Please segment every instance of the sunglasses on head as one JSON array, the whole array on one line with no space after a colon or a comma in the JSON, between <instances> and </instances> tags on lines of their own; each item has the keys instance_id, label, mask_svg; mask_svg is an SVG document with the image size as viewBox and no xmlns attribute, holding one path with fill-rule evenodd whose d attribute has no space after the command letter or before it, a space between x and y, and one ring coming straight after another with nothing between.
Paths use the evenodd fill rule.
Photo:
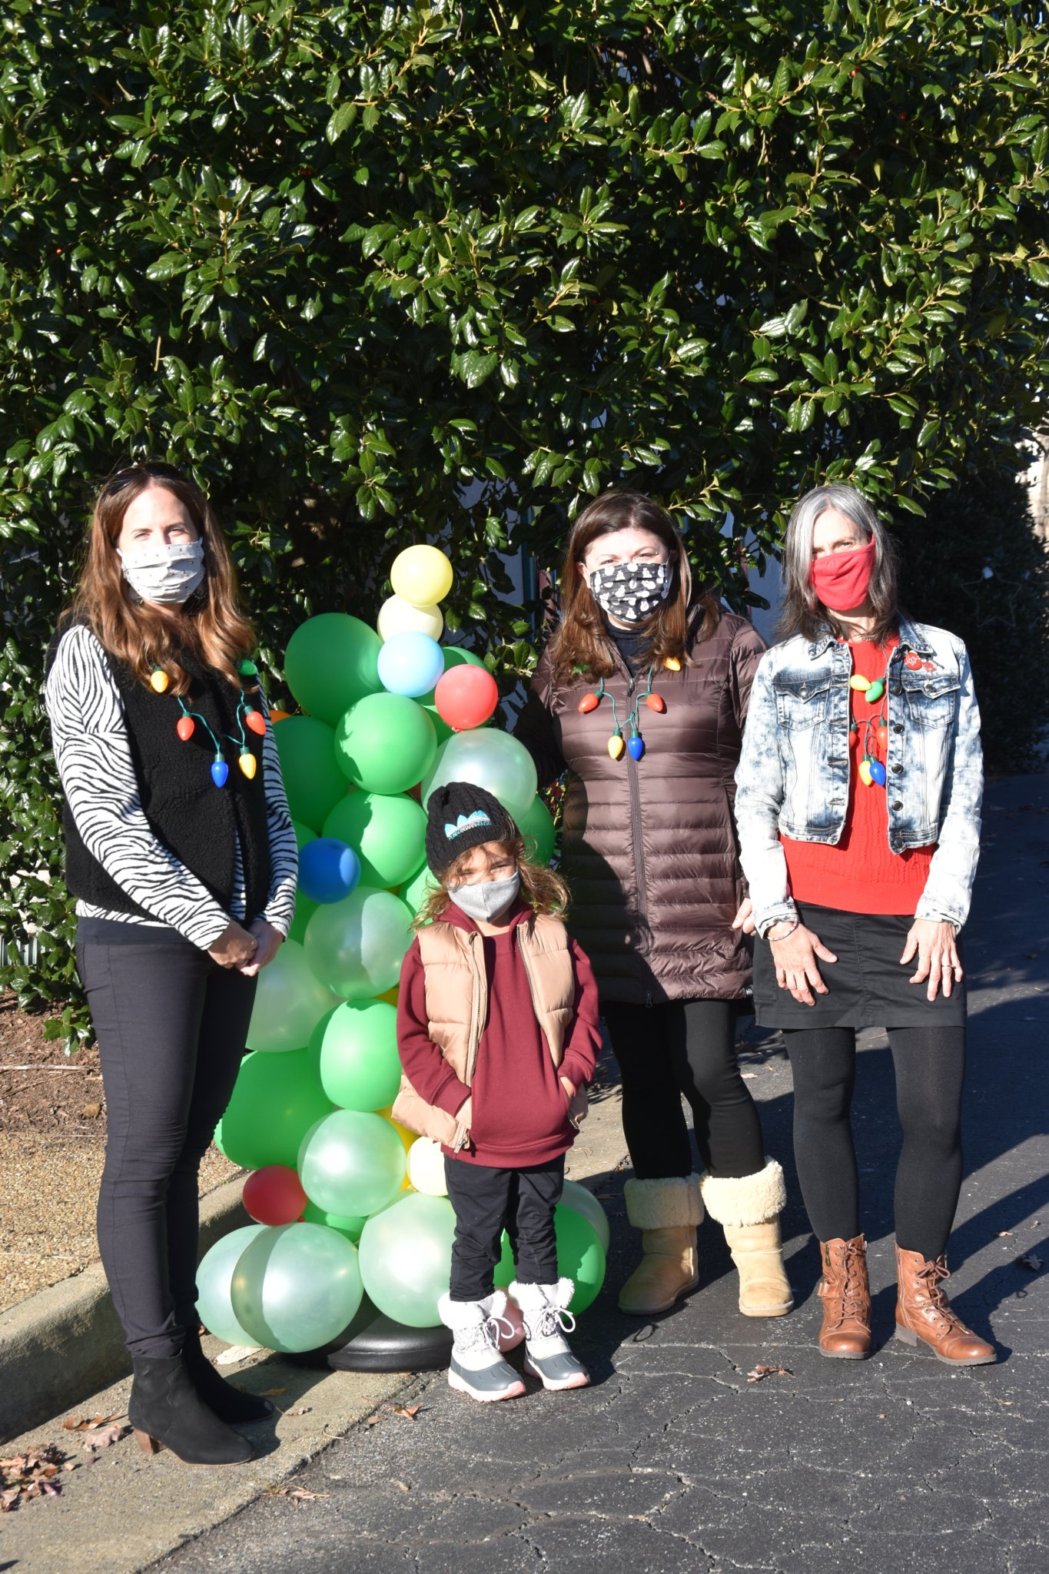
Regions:
<instances>
[{"instance_id":1,"label":"sunglasses on head","mask_svg":"<svg viewBox=\"0 0 1049 1574\"><path fill-rule=\"evenodd\" d=\"M179 481L185 480L183 473L176 467L165 462L137 462L117 470L103 486L103 495L108 496L114 495L137 479L144 477L156 479Z\"/></svg>"}]
</instances>

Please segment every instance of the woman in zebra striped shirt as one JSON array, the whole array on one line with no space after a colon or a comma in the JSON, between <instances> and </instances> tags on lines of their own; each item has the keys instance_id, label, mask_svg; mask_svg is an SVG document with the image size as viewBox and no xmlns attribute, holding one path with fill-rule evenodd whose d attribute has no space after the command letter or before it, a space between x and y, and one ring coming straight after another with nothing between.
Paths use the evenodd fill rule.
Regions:
<instances>
[{"instance_id":1,"label":"woman in zebra striped shirt","mask_svg":"<svg viewBox=\"0 0 1049 1574\"><path fill-rule=\"evenodd\" d=\"M187 1463L227 1463L250 1458L253 1449L228 1423L257 1419L272 1407L224 1382L200 1351L196 1305L198 1167L232 1091L246 1039L259 969L271 961L292 923L297 849L265 701L250 656L254 634L239 609L229 554L207 501L193 482L168 465L138 463L116 473L97 498L79 590L49 650L46 702L63 793L67 885L76 899L78 964L100 1049L110 1128L97 1214L100 1252L134 1366L129 1416L142 1446L153 1452L161 1441Z\"/></svg>"}]
</instances>

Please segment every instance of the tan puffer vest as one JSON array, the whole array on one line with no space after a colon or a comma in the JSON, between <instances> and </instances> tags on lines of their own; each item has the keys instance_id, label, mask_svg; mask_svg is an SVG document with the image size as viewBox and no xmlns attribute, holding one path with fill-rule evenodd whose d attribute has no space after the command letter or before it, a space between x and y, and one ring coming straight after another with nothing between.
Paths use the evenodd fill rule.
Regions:
<instances>
[{"instance_id":1,"label":"tan puffer vest","mask_svg":"<svg viewBox=\"0 0 1049 1574\"><path fill-rule=\"evenodd\" d=\"M418 940L424 972L428 1033L461 1082L471 1086L480 1039L487 1016L487 979L483 956L483 935L438 921L419 931ZM576 983L567 933L561 920L539 915L525 919L513 930L525 968L536 1017L548 1044L555 1068L562 1063L566 1035L575 1014ZM393 1117L409 1129L449 1145L454 1141L457 1122L448 1112L425 1102L402 1073L400 1090L392 1108ZM586 1090L579 1089L570 1107L570 1117L575 1125L586 1114Z\"/></svg>"},{"instance_id":2,"label":"tan puffer vest","mask_svg":"<svg viewBox=\"0 0 1049 1574\"><path fill-rule=\"evenodd\" d=\"M557 684L546 655L539 662L529 699L514 731L536 760L541 786L552 780L567 766L560 869L571 890L570 929L589 957L597 977L602 1005L617 1001L643 1004L690 998L736 999L746 994L750 979L750 946L730 924L745 891L733 818L734 778L751 684L765 645L747 621L726 611L710 638L690 644L691 666L654 674L653 689L666 703L665 713L655 713L641 700L637 719L647 749L640 762L610 759L606 746L613 729L612 694L624 737L630 736L627 719L647 680L642 672L635 685L616 651L617 672L604 680L606 696L595 709L580 715L578 703L597 684L580 678Z\"/></svg>"}]
</instances>

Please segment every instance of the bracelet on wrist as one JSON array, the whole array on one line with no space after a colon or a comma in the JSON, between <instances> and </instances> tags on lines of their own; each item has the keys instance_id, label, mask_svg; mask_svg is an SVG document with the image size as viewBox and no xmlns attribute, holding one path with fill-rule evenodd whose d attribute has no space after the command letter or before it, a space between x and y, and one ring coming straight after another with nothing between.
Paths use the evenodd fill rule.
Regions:
<instances>
[{"instance_id":1,"label":"bracelet on wrist","mask_svg":"<svg viewBox=\"0 0 1049 1574\"><path fill-rule=\"evenodd\" d=\"M776 920L766 931L765 938L771 942L784 940L792 935L800 925L800 918L796 917L792 920ZM773 935L771 931L779 923L788 922L791 926L783 933L779 935Z\"/></svg>"}]
</instances>

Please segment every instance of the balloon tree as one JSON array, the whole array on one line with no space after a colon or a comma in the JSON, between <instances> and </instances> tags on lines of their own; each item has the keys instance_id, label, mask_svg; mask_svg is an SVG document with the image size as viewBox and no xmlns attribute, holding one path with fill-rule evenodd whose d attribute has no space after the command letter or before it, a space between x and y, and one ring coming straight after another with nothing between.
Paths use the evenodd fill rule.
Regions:
<instances>
[{"instance_id":1,"label":"balloon tree","mask_svg":"<svg viewBox=\"0 0 1049 1574\"><path fill-rule=\"evenodd\" d=\"M444 624L440 604L453 585L452 564L438 547L416 544L398 554L376 628L337 611L309 618L293 633L286 650L285 677L300 713L280 715L274 734L300 850L299 886L292 934L259 979L246 1056L215 1142L231 1161L251 1171L244 1185L244 1206L253 1223L221 1237L200 1262L198 1307L205 1326L222 1339L293 1353L339 1350L339 1367L353 1367L356 1342L363 1339L361 1365L379 1364L368 1352L367 1329L380 1326L394 1367L430 1364L419 1352L433 1350L438 1298L448 1290L454 1221L439 1146L396 1125L389 1112L401 1079L396 1030L396 987L413 920L432 888L424 858L425 804L434 787L457 778L486 787L515 815L533 857L548 861L555 841L551 816L536 790L535 768L522 744L490 724L498 702L497 683L476 654L439 643ZM560 1270L577 1281L573 1310L588 1306L602 1285L608 1231L601 1204L570 1181L555 1219ZM506 1242L496 1281L506 1285L514 1274Z\"/></svg>"}]
</instances>

